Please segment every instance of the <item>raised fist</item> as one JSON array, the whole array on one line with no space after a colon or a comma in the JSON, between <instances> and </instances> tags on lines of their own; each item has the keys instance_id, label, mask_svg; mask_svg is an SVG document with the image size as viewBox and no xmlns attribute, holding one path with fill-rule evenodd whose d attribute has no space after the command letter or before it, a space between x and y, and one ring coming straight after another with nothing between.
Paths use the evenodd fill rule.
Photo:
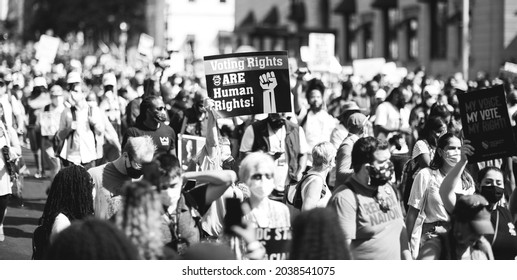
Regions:
<instances>
[{"instance_id":1,"label":"raised fist","mask_svg":"<svg viewBox=\"0 0 517 280\"><path fill-rule=\"evenodd\" d=\"M277 85L277 80L273 71L272 71L261 75L259 78L260 84L263 90L266 91L273 91L274 89Z\"/></svg>"}]
</instances>

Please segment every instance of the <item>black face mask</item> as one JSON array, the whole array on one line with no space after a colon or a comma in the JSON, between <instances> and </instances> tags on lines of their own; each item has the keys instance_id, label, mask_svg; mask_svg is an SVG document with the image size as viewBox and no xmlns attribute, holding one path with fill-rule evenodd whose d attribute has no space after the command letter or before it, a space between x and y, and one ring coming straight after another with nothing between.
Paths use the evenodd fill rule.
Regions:
<instances>
[{"instance_id":1,"label":"black face mask","mask_svg":"<svg viewBox=\"0 0 517 280\"><path fill-rule=\"evenodd\" d=\"M131 162L129 166L125 165L127 175L132 178L134 179L138 179L139 178L143 175L143 171L139 169L134 169L136 168L132 167Z\"/></svg>"},{"instance_id":2,"label":"black face mask","mask_svg":"<svg viewBox=\"0 0 517 280\"><path fill-rule=\"evenodd\" d=\"M482 186L480 194L484 197L485 197L487 201L491 204L495 204L496 203L503 197L504 193L504 189L494 186Z\"/></svg>"},{"instance_id":3,"label":"black face mask","mask_svg":"<svg viewBox=\"0 0 517 280\"><path fill-rule=\"evenodd\" d=\"M269 124L273 130L275 130L279 129L283 126L285 125L285 120L281 118L272 120L274 119L269 118L268 121Z\"/></svg>"},{"instance_id":4,"label":"black face mask","mask_svg":"<svg viewBox=\"0 0 517 280\"><path fill-rule=\"evenodd\" d=\"M225 170L233 170L235 163L235 158L234 160L233 156L230 156L222 162L222 169Z\"/></svg>"}]
</instances>

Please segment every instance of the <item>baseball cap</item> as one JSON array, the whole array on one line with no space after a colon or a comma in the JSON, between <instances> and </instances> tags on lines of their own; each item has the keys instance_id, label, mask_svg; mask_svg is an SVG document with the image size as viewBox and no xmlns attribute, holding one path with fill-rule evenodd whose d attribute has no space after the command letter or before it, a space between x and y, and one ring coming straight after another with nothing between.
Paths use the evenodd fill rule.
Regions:
<instances>
[{"instance_id":1,"label":"baseball cap","mask_svg":"<svg viewBox=\"0 0 517 280\"><path fill-rule=\"evenodd\" d=\"M103 86L107 86L110 85L114 87L116 87L117 84L115 75L112 73L105 73L103 76L102 83L103 81Z\"/></svg>"},{"instance_id":2,"label":"baseball cap","mask_svg":"<svg viewBox=\"0 0 517 280\"><path fill-rule=\"evenodd\" d=\"M81 81L82 81L79 73L77 72L70 72L67 77L67 84L70 84L81 83Z\"/></svg>"},{"instance_id":3,"label":"baseball cap","mask_svg":"<svg viewBox=\"0 0 517 280\"><path fill-rule=\"evenodd\" d=\"M462 222L468 222L476 233L483 235L486 234L494 234L494 229L491 222L491 215L487 208L489 204L487 200L483 196L476 194L468 195L460 196L457 201L453 211L453 214L456 220Z\"/></svg>"},{"instance_id":4,"label":"baseball cap","mask_svg":"<svg viewBox=\"0 0 517 280\"><path fill-rule=\"evenodd\" d=\"M347 130L351 133L356 134L361 132L364 131L364 128L367 121L367 117L364 114L360 113L353 113L348 119L346 126Z\"/></svg>"},{"instance_id":5,"label":"baseball cap","mask_svg":"<svg viewBox=\"0 0 517 280\"><path fill-rule=\"evenodd\" d=\"M41 77L35 77L34 80L34 86L45 87L46 89L47 85L45 78Z\"/></svg>"}]
</instances>

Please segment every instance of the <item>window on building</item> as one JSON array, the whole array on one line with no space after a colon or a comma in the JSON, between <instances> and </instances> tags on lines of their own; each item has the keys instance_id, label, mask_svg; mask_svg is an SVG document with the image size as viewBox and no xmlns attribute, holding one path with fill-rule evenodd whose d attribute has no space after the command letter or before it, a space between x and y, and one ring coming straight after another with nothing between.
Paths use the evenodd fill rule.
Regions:
<instances>
[{"instance_id":1,"label":"window on building","mask_svg":"<svg viewBox=\"0 0 517 280\"><path fill-rule=\"evenodd\" d=\"M226 3L226 0L220 0L220 3Z\"/></svg>"},{"instance_id":2,"label":"window on building","mask_svg":"<svg viewBox=\"0 0 517 280\"><path fill-rule=\"evenodd\" d=\"M430 2L431 24L431 58L436 59L442 59L446 58L447 54L447 21L448 17L447 2L437 1Z\"/></svg>"},{"instance_id":3,"label":"window on building","mask_svg":"<svg viewBox=\"0 0 517 280\"><path fill-rule=\"evenodd\" d=\"M374 43L373 42L373 22L369 22L364 24L363 28L364 40L364 54L365 58L372 58L373 56Z\"/></svg>"},{"instance_id":4,"label":"window on building","mask_svg":"<svg viewBox=\"0 0 517 280\"><path fill-rule=\"evenodd\" d=\"M407 20L407 29L408 49L408 58L412 60L417 59L418 55L418 23L417 19L413 18Z\"/></svg>"},{"instance_id":5,"label":"window on building","mask_svg":"<svg viewBox=\"0 0 517 280\"><path fill-rule=\"evenodd\" d=\"M399 18L399 13L397 9L389 9L387 12L387 27L388 27L386 39L386 45L385 49L387 50L387 54L388 58L394 60L398 59L398 36L397 29Z\"/></svg>"},{"instance_id":6,"label":"window on building","mask_svg":"<svg viewBox=\"0 0 517 280\"><path fill-rule=\"evenodd\" d=\"M346 36L346 60L349 61L353 60L358 58L358 54L357 35L356 37L358 25L357 24L358 19L357 15L353 14L351 14L347 16Z\"/></svg>"}]
</instances>

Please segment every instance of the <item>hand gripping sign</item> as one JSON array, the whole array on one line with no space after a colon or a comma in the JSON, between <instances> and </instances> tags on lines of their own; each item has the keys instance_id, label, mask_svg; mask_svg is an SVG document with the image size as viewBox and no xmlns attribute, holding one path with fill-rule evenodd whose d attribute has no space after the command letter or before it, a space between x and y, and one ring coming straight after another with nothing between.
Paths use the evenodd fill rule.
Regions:
<instances>
[{"instance_id":1,"label":"hand gripping sign","mask_svg":"<svg viewBox=\"0 0 517 280\"><path fill-rule=\"evenodd\" d=\"M287 52L274 51L276 52L263 52L243 53L205 57L204 62L208 94L214 101L214 107L220 116L225 117L266 113L285 112L292 112L289 79L289 69Z\"/></svg>"}]
</instances>

